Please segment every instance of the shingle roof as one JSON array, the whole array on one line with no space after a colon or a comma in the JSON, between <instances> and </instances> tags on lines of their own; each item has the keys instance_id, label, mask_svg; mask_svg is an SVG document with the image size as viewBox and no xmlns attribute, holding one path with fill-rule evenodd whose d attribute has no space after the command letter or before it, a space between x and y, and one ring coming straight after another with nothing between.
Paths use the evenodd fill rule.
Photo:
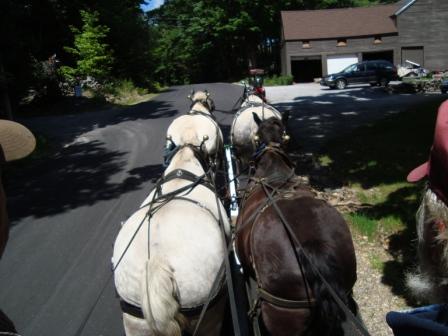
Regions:
<instances>
[{"instance_id":1,"label":"shingle roof","mask_svg":"<svg viewBox=\"0 0 448 336\"><path fill-rule=\"evenodd\" d=\"M281 14L285 40L306 40L363 36L380 35L384 34L397 33L397 28L392 17L399 8L396 4L367 7L317 10L293 11L282 11Z\"/></svg>"}]
</instances>

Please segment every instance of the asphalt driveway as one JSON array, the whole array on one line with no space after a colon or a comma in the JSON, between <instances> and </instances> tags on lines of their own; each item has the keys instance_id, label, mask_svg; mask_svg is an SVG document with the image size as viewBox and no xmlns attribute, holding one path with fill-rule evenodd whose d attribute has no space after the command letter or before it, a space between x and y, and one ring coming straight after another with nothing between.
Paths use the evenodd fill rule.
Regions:
<instances>
[{"instance_id":1,"label":"asphalt driveway","mask_svg":"<svg viewBox=\"0 0 448 336\"><path fill-rule=\"evenodd\" d=\"M333 137L350 131L360 126L399 112L404 111L413 106L430 101L441 101L446 98L439 93L417 94L390 94L380 87L372 88L368 85L351 86L344 90L333 90L313 83L308 84L298 84L289 86L273 87L266 87L266 94L271 103L281 110L291 110L291 116L289 125L302 149L308 152L313 152L317 150Z\"/></svg>"}]
</instances>

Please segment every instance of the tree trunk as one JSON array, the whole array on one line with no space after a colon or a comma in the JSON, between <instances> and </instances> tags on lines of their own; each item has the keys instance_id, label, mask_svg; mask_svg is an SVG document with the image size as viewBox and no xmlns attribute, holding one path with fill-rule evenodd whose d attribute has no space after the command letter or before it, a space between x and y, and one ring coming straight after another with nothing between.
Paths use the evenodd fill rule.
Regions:
<instances>
[{"instance_id":1,"label":"tree trunk","mask_svg":"<svg viewBox=\"0 0 448 336\"><path fill-rule=\"evenodd\" d=\"M7 119L12 120L13 120L12 110L9 96L6 76L4 70L1 54L0 57L0 97ZM3 77L3 83L1 83L2 79Z\"/></svg>"}]
</instances>

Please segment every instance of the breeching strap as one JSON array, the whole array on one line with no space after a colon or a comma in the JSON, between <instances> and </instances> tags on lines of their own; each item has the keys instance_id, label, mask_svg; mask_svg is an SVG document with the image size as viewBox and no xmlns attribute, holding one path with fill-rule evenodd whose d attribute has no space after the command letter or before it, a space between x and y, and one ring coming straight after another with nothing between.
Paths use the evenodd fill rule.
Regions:
<instances>
[{"instance_id":1,"label":"breeching strap","mask_svg":"<svg viewBox=\"0 0 448 336\"><path fill-rule=\"evenodd\" d=\"M366 329L360 321L348 308L324 277L314 264L312 263L311 259L304 250L302 245L295 235L290 225L286 219L264 183L260 182L262 186L264 191L278 215L286 231L291 244L298 260L297 249L301 250L303 255L313 270L318 276L321 280L331 295L338 305L355 326L356 326L361 334L365 336L370 336L369 332Z\"/></svg>"}]
</instances>

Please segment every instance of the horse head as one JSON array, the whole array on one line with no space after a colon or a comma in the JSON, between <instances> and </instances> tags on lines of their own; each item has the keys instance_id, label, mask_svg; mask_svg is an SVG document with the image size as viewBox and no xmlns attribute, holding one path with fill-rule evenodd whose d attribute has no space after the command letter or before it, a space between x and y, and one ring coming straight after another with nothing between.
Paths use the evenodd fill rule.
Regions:
<instances>
[{"instance_id":1,"label":"horse head","mask_svg":"<svg viewBox=\"0 0 448 336\"><path fill-rule=\"evenodd\" d=\"M215 109L215 104L213 100L210 96L210 93L205 89L206 90L203 90L195 91L193 89L188 97L191 101L192 102L191 107L192 108L195 104L199 102L206 108L207 108L210 113L214 111Z\"/></svg>"},{"instance_id":2,"label":"horse head","mask_svg":"<svg viewBox=\"0 0 448 336\"><path fill-rule=\"evenodd\" d=\"M286 133L286 127L289 117L289 111L287 111L282 114L282 118L281 120L277 118L273 117L263 120L256 113L252 113L254 120L258 127L258 130L254 138L255 142L258 144L270 145L268 144L273 143L284 145L288 143L291 137Z\"/></svg>"},{"instance_id":3,"label":"horse head","mask_svg":"<svg viewBox=\"0 0 448 336\"><path fill-rule=\"evenodd\" d=\"M286 123L290 113L284 113L281 120L274 117L265 120L261 120L257 114L253 112L253 117L259 129L253 139L257 148L253 156L253 161L256 170L255 175L260 176L267 176L274 173L279 174L291 175L291 170L294 170L294 165L285 151L285 148L290 138L286 131Z\"/></svg>"}]
</instances>

